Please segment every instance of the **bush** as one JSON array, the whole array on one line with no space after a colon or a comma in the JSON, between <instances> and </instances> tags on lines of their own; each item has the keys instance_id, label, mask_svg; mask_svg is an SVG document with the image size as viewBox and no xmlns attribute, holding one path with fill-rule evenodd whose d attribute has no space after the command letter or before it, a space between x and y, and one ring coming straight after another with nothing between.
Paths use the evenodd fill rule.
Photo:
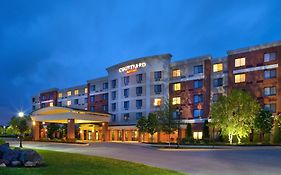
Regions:
<instances>
[{"instance_id":1,"label":"bush","mask_svg":"<svg viewBox=\"0 0 281 175\"><path fill-rule=\"evenodd\" d=\"M4 139L0 138L0 145L1 145L6 143Z\"/></svg>"},{"instance_id":2,"label":"bush","mask_svg":"<svg viewBox=\"0 0 281 175\"><path fill-rule=\"evenodd\" d=\"M270 133L266 133L264 136L263 144L269 144L270 142Z\"/></svg>"},{"instance_id":3,"label":"bush","mask_svg":"<svg viewBox=\"0 0 281 175\"><path fill-rule=\"evenodd\" d=\"M253 141L254 143L258 143L260 139L259 138L259 134L258 133L254 133L253 136Z\"/></svg>"},{"instance_id":4,"label":"bush","mask_svg":"<svg viewBox=\"0 0 281 175\"><path fill-rule=\"evenodd\" d=\"M273 144L279 144L280 142L280 129L278 125L278 121L279 120L275 119L273 130Z\"/></svg>"}]
</instances>

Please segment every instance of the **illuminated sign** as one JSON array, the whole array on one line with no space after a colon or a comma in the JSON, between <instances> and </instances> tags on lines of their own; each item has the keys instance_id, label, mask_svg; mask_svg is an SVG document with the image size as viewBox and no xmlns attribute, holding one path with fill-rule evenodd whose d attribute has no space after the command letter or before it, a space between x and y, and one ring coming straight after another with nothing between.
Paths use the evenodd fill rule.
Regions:
<instances>
[{"instance_id":1,"label":"illuminated sign","mask_svg":"<svg viewBox=\"0 0 281 175\"><path fill-rule=\"evenodd\" d=\"M142 63L133 64L129 65L119 68L119 72L122 73L122 72L126 72L127 74L135 72L140 68L142 68L146 67L146 63L144 62L140 62Z\"/></svg>"}]
</instances>

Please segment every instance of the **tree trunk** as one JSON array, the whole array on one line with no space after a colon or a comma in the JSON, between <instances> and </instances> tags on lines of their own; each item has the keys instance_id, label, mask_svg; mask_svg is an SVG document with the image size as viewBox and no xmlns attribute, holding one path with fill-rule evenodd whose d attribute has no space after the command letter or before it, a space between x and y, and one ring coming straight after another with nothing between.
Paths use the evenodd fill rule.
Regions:
<instances>
[{"instance_id":1,"label":"tree trunk","mask_svg":"<svg viewBox=\"0 0 281 175\"><path fill-rule=\"evenodd\" d=\"M241 144L241 138L237 135L238 144Z\"/></svg>"},{"instance_id":2,"label":"tree trunk","mask_svg":"<svg viewBox=\"0 0 281 175\"><path fill-rule=\"evenodd\" d=\"M21 134L19 135L20 141L20 148L22 148L22 146L23 134Z\"/></svg>"},{"instance_id":3,"label":"tree trunk","mask_svg":"<svg viewBox=\"0 0 281 175\"><path fill-rule=\"evenodd\" d=\"M171 134L169 132L169 138L168 143L169 141L169 148L171 145L170 144Z\"/></svg>"},{"instance_id":4,"label":"tree trunk","mask_svg":"<svg viewBox=\"0 0 281 175\"><path fill-rule=\"evenodd\" d=\"M230 144L232 144L233 137L232 133L229 133L228 136Z\"/></svg>"}]
</instances>

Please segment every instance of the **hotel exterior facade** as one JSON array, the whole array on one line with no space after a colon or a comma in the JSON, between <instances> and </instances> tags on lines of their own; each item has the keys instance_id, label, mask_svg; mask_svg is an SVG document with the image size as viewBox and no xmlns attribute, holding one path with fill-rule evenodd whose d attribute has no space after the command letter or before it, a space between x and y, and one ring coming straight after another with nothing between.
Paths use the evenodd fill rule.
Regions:
<instances>
[{"instance_id":1,"label":"hotel exterior facade","mask_svg":"<svg viewBox=\"0 0 281 175\"><path fill-rule=\"evenodd\" d=\"M51 89L44 91L37 95L32 97L32 114L37 131L35 141L45 137L45 125L48 123L66 123L73 128L68 128L72 134L70 138L78 138L82 140L127 141L136 141L140 140L140 135L136 127L137 120L160 109L158 108L169 99L175 109L179 106L182 110L182 114L180 119L181 137L184 137L187 123L191 123L194 137L196 139L200 139L202 135L203 124L205 120L210 120L210 107L212 103L217 101L219 96L225 95L235 88L246 90L258 100L264 108L272 111L275 116L281 113L281 105L279 96L281 95L281 70L279 66L281 63L281 42L274 42L266 44L228 51L227 56L220 58L213 58L209 55L185 59L180 61L172 62L172 54L157 55L130 60L107 68L107 76L87 81L84 85L77 86L64 89ZM168 136L163 133L156 133L154 136L154 142L168 142ZM177 139L178 134L177 131L172 136L173 141ZM150 140L148 134L145 134L144 141ZM65 116L57 120L56 116ZM68 115L73 113L73 118Z\"/></svg>"}]
</instances>

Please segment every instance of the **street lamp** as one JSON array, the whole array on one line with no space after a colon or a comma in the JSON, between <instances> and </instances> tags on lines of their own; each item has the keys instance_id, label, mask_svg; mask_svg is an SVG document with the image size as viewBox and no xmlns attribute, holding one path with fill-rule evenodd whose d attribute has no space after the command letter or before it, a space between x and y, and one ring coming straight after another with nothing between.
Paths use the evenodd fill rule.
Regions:
<instances>
[{"instance_id":1,"label":"street lamp","mask_svg":"<svg viewBox=\"0 0 281 175\"><path fill-rule=\"evenodd\" d=\"M177 121L178 127L178 131L177 144L177 148L179 148L180 141L181 137L180 127L180 123L182 112L182 108L181 107L177 107L176 110Z\"/></svg>"},{"instance_id":2,"label":"street lamp","mask_svg":"<svg viewBox=\"0 0 281 175\"><path fill-rule=\"evenodd\" d=\"M24 117L24 112L19 112L18 115L20 117Z\"/></svg>"}]
</instances>

